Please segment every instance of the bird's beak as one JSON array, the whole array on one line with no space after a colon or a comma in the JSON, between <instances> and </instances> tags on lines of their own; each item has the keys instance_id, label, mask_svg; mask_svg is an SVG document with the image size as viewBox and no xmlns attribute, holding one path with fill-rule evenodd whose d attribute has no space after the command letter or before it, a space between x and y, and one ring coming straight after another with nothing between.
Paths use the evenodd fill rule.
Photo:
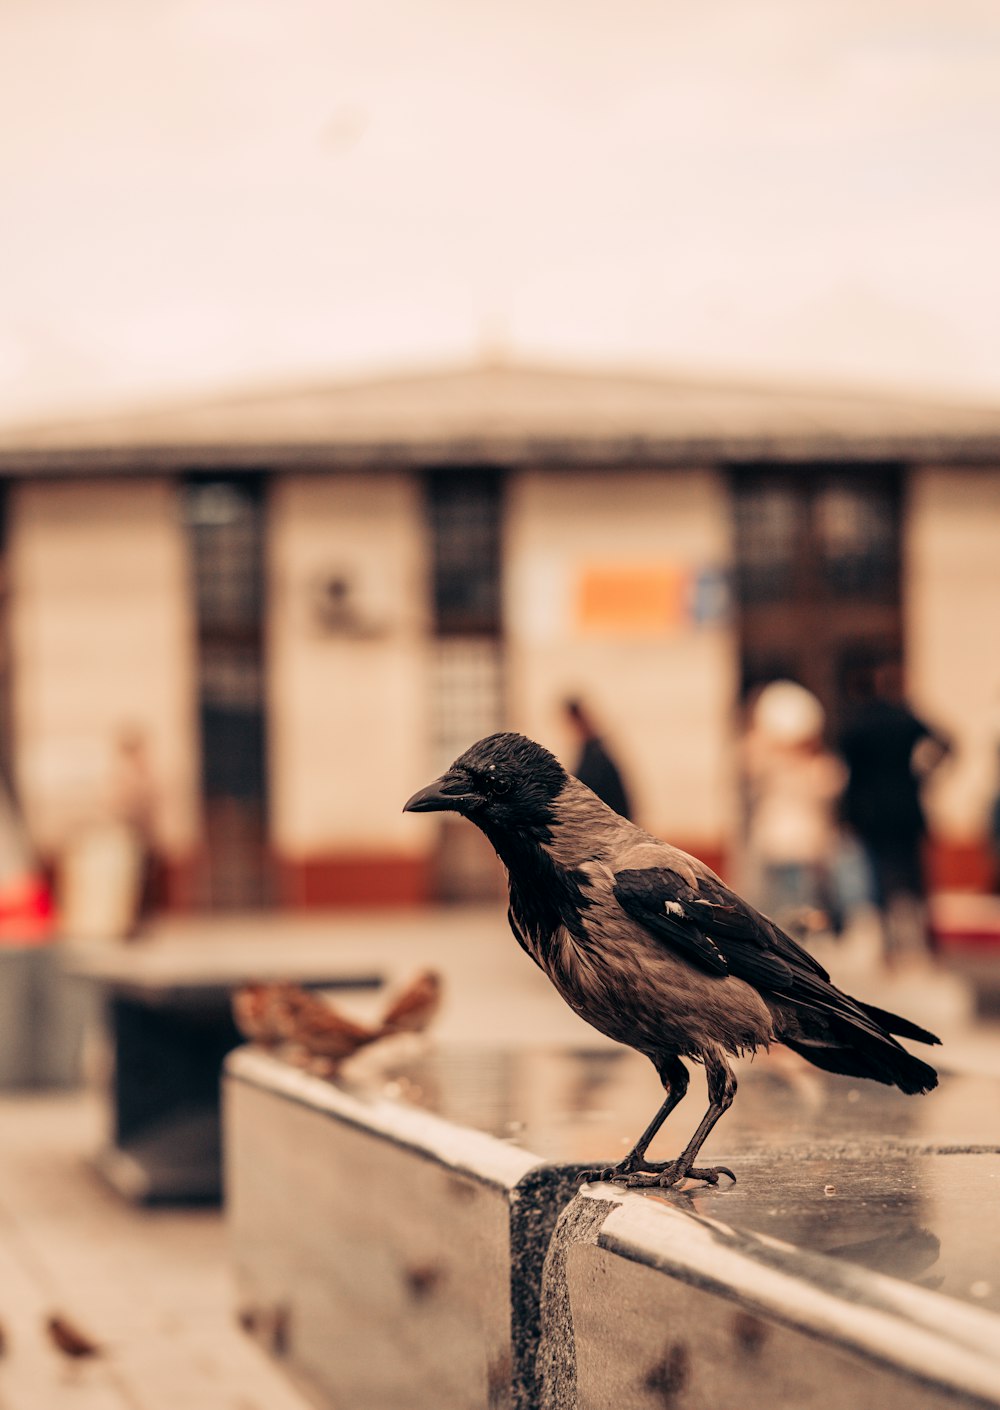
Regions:
<instances>
[{"instance_id":1,"label":"bird's beak","mask_svg":"<svg viewBox=\"0 0 1000 1410\"><path fill-rule=\"evenodd\" d=\"M468 804L478 800L478 795L470 788L468 780L451 773L446 773L416 793L404 804L403 812L463 811Z\"/></svg>"}]
</instances>

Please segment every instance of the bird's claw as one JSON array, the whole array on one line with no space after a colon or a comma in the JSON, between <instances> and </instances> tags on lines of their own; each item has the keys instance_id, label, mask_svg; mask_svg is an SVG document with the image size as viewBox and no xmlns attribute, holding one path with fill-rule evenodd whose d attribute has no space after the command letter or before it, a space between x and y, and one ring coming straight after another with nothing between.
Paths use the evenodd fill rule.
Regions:
<instances>
[{"instance_id":1,"label":"bird's claw","mask_svg":"<svg viewBox=\"0 0 1000 1410\"><path fill-rule=\"evenodd\" d=\"M666 1162L652 1163L631 1155L617 1165L582 1171L578 1177L580 1183L596 1182L619 1183L624 1185L638 1172L658 1174L671 1168L676 1162Z\"/></svg>"},{"instance_id":2,"label":"bird's claw","mask_svg":"<svg viewBox=\"0 0 1000 1410\"><path fill-rule=\"evenodd\" d=\"M690 1167L684 1170L677 1161L655 1165L644 1162L639 1166L626 1167L620 1166L583 1171L579 1177L580 1183L603 1182L618 1184L625 1188L670 1188L687 1179L702 1181L710 1186L717 1186L721 1175L725 1174L734 1185L737 1181L734 1172L727 1167Z\"/></svg>"},{"instance_id":3,"label":"bird's claw","mask_svg":"<svg viewBox=\"0 0 1000 1410\"><path fill-rule=\"evenodd\" d=\"M700 1180L713 1187L718 1185L720 1175L726 1175L734 1186L737 1182L737 1178L730 1168L721 1166L704 1168L692 1167L677 1178Z\"/></svg>"},{"instance_id":4,"label":"bird's claw","mask_svg":"<svg viewBox=\"0 0 1000 1410\"><path fill-rule=\"evenodd\" d=\"M616 1177L621 1178L617 1167L604 1167L584 1170L577 1175L578 1184L609 1182L614 1181Z\"/></svg>"}]
</instances>

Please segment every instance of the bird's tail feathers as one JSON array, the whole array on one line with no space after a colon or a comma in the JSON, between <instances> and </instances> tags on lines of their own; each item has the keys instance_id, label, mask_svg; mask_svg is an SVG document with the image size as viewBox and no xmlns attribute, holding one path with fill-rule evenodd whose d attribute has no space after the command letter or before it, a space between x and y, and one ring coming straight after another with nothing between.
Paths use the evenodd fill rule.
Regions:
<instances>
[{"instance_id":1,"label":"bird's tail feathers","mask_svg":"<svg viewBox=\"0 0 1000 1410\"><path fill-rule=\"evenodd\" d=\"M938 1075L933 1067L910 1054L893 1040L858 1042L856 1033L852 1039L840 1044L830 1038L786 1037L782 1041L817 1067L842 1075L865 1078L898 1088L908 1095L927 1092L938 1086Z\"/></svg>"},{"instance_id":2,"label":"bird's tail feathers","mask_svg":"<svg viewBox=\"0 0 1000 1410\"><path fill-rule=\"evenodd\" d=\"M889 1011L883 1010L873 1005L856 1000L859 1006L873 1019L890 1034L931 1045L940 1045L940 1038L916 1024Z\"/></svg>"},{"instance_id":3,"label":"bird's tail feathers","mask_svg":"<svg viewBox=\"0 0 1000 1410\"><path fill-rule=\"evenodd\" d=\"M784 1030L780 1039L820 1068L845 1075L865 1077L898 1088L908 1094L928 1091L937 1086L937 1073L933 1067L912 1055L892 1036L893 1032L925 1042L938 1042L934 1035L902 1018L856 1000L836 989L807 979L800 982L795 1005L795 1022Z\"/></svg>"}]
</instances>

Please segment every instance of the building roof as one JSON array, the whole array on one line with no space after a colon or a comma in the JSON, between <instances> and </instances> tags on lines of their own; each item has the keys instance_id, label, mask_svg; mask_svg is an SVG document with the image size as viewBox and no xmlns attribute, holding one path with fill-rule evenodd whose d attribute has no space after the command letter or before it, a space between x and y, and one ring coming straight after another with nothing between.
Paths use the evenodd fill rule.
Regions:
<instances>
[{"instance_id":1,"label":"building roof","mask_svg":"<svg viewBox=\"0 0 1000 1410\"><path fill-rule=\"evenodd\" d=\"M838 460L996 461L1000 455L1000 407L975 407L910 397L704 381L686 378L499 364L235 394L91 418L0 429L0 474L229 466L253 468L481 464L679 464Z\"/></svg>"}]
</instances>

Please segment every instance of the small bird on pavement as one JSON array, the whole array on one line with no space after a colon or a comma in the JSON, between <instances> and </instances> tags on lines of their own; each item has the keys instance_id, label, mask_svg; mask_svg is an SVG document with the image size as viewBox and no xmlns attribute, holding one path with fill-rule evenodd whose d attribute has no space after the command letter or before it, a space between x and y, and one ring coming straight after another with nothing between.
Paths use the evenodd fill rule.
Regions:
<instances>
[{"instance_id":1,"label":"small bird on pavement","mask_svg":"<svg viewBox=\"0 0 1000 1410\"><path fill-rule=\"evenodd\" d=\"M45 1327L48 1337L59 1352L70 1360L83 1360L100 1356L103 1349L62 1314L54 1313L46 1319Z\"/></svg>"},{"instance_id":2,"label":"small bird on pavement","mask_svg":"<svg viewBox=\"0 0 1000 1410\"><path fill-rule=\"evenodd\" d=\"M694 1164L705 1139L735 1098L736 1078L726 1058L781 1042L824 1070L896 1086L911 1095L937 1086L936 1070L908 1052L893 1035L935 1045L940 1040L915 1024L842 993L819 963L771 921L738 896L705 864L620 817L566 770L549 751L521 734L502 732L476 742L442 776L407 800L404 812L453 811L471 820L490 841L509 874L509 923L519 943L575 1011L600 1032L645 1054L654 1063L666 1098L628 1155L616 1166L586 1172L585 1178L636 1186L670 1187L689 1177L715 1185L723 1173L735 1182L731 1169ZM684 1057L705 1065L710 1106L679 1158L664 1162L646 1161L646 1149L689 1087Z\"/></svg>"}]
</instances>

